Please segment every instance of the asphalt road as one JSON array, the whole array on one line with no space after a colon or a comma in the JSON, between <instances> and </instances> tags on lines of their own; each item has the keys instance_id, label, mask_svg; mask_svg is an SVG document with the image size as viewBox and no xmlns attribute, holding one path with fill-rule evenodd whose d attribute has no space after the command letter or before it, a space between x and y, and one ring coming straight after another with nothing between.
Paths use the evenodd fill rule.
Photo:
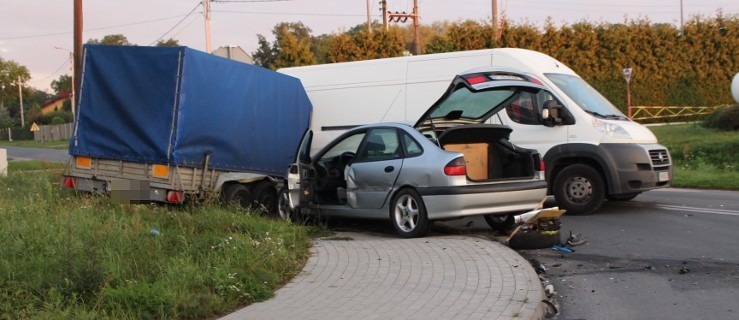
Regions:
<instances>
[{"instance_id":1,"label":"asphalt road","mask_svg":"<svg viewBox=\"0 0 739 320\"><path fill-rule=\"evenodd\" d=\"M0 148L7 150L7 155L9 159L19 159L17 160L25 159L42 160L51 162L64 163L70 158L67 150L62 150L38 148L15 147L7 146L0 146Z\"/></svg>"},{"instance_id":2,"label":"asphalt road","mask_svg":"<svg viewBox=\"0 0 739 320\"><path fill-rule=\"evenodd\" d=\"M583 235L587 240L586 244L574 247L575 253L564 253L548 249L519 251L524 257L536 259L546 267L546 273L557 291L561 314L557 319L739 319L739 209L739 192L666 189L647 192L628 202L610 202L594 214L587 216L566 216L562 218L562 235L565 240L570 230Z\"/></svg>"}]
</instances>

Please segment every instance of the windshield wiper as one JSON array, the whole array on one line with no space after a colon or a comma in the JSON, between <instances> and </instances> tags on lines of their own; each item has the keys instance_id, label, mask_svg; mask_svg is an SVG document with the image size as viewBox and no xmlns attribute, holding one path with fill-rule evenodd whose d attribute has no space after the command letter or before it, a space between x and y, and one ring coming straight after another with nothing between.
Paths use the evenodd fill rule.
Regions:
<instances>
[{"instance_id":1,"label":"windshield wiper","mask_svg":"<svg viewBox=\"0 0 739 320\"><path fill-rule=\"evenodd\" d=\"M598 112L586 110L586 112L587 112L597 117L605 119L622 120L628 120L628 118L622 115L611 114L605 115L598 113Z\"/></svg>"}]
</instances>

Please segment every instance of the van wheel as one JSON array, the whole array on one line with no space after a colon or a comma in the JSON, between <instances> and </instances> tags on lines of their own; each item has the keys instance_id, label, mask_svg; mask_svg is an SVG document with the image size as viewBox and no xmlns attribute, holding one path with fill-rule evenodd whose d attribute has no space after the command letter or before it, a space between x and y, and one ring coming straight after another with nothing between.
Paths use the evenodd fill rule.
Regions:
<instances>
[{"instance_id":1,"label":"van wheel","mask_svg":"<svg viewBox=\"0 0 739 320\"><path fill-rule=\"evenodd\" d=\"M227 185L223 191L223 199L224 203L229 204L236 204L244 208L248 208L251 204L251 193L247 187L241 184L235 183Z\"/></svg>"},{"instance_id":2,"label":"van wheel","mask_svg":"<svg viewBox=\"0 0 739 320\"><path fill-rule=\"evenodd\" d=\"M573 164L563 169L556 177L554 181L554 195L557 202L558 206L566 210L569 215L582 215L591 213L599 208L602 204L605 198L605 186L602 178L598 172L590 166L582 164Z\"/></svg>"},{"instance_id":3,"label":"van wheel","mask_svg":"<svg viewBox=\"0 0 739 320\"><path fill-rule=\"evenodd\" d=\"M489 214L484 216L486 223L494 230L502 232L506 232L511 229L512 229L515 223L515 218L513 214L503 215L497 215Z\"/></svg>"},{"instance_id":4,"label":"van wheel","mask_svg":"<svg viewBox=\"0 0 739 320\"><path fill-rule=\"evenodd\" d=\"M290 220L293 218L294 214L293 210L290 205L289 194L289 189L282 187L278 193L277 213L279 218L282 220Z\"/></svg>"},{"instance_id":5,"label":"van wheel","mask_svg":"<svg viewBox=\"0 0 739 320\"><path fill-rule=\"evenodd\" d=\"M260 181L252 188L253 200L253 204L255 208L259 211L264 213L271 214L275 213L277 208L277 200L278 202L277 192L273 184L267 181Z\"/></svg>"},{"instance_id":6,"label":"van wheel","mask_svg":"<svg viewBox=\"0 0 739 320\"><path fill-rule=\"evenodd\" d=\"M390 208L390 218L396 231L401 237L408 238L416 238L426 236L432 224L428 221L426 209L420 196L414 189L401 189L393 198L392 205Z\"/></svg>"}]
</instances>

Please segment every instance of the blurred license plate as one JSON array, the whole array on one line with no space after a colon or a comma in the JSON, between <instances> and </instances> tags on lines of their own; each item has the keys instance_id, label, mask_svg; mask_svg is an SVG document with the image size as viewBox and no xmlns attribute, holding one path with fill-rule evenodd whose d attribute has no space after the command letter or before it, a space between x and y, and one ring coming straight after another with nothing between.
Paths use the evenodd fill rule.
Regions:
<instances>
[{"instance_id":1,"label":"blurred license plate","mask_svg":"<svg viewBox=\"0 0 739 320\"><path fill-rule=\"evenodd\" d=\"M658 178L659 182L669 181L670 180L669 171L665 171L663 172L659 172Z\"/></svg>"}]
</instances>

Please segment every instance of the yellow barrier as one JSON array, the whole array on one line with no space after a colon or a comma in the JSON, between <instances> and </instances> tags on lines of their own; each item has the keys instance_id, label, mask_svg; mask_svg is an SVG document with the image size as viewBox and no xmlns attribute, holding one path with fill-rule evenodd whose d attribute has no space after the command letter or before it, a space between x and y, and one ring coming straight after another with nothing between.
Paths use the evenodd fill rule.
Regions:
<instances>
[{"instance_id":1,"label":"yellow barrier","mask_svg":"<svg viewBox=\"0 0 739 320\"><path fill-rule=\"evenodd\" d=\"M721 107L715 106L707 107L709 106L632 106L628 108L628 117L633 120L657 119L666 118L685 117L702 115L706 115Z\"/></svg>"}]
</instances>

